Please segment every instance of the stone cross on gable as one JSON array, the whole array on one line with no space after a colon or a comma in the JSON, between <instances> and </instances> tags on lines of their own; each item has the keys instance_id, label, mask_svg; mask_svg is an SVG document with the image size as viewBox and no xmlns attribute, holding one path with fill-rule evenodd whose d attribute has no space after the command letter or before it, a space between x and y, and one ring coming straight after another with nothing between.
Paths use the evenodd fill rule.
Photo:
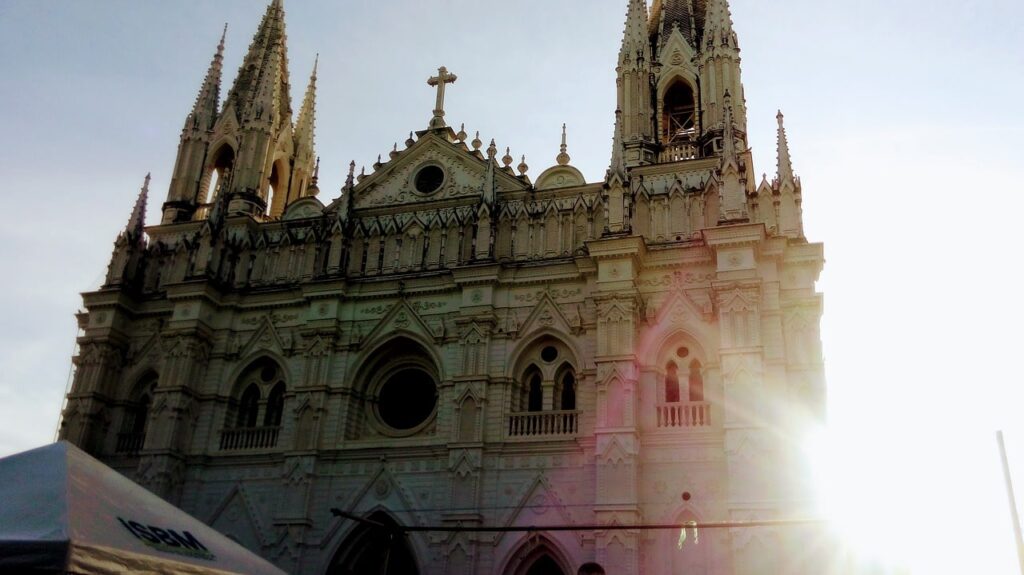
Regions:
<instances>
[{"instance_id":1,"label":"stone cross on gable","mask_svg":"<svg viewBox=\"0 0 1024 575\"><path fill-rule=\"evenodd\" d=\"M437 87L437 96L436 103L432 118L429 125L430 129L442 128L446 126L444 119L444 99L445 85L449 83L453 83L457 80L457 76L449 73L445 66L438 68L438 75L427 79L428 85Z\"/></svg>"}]
</instances>

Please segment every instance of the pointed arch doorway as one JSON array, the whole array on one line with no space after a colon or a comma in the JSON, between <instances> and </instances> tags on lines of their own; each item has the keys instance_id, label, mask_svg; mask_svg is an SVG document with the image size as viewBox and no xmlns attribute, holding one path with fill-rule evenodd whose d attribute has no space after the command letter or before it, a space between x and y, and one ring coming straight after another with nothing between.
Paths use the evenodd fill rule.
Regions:
<instances>
[{"instance_id":1,"label":"pointed arch doorway","mask_svg":"<svg viewBox=\"0 0 1024 575\"><path fill-rule=\"evenodd\" d=\"M367 519L392 529L388 529L366 524L359 524L343 542L327 570L327 575L419 575L419 571L413 550L403 534L397 531L398 525L388 514L379 511L370 515Z\"/></svg>"},{"instance_id":2,"label":"pointed arch doorway","mask_svg":"<svg viewBox=\"0 0 1024 575\"><path fill-rule=\"evenodd\" d=\"M542 535L536 538L531 537L525 540L509 562L503 572L507 575L575 575L568 568L568 563L553 542L546 537Z\"/></svg>"}]
</instances>

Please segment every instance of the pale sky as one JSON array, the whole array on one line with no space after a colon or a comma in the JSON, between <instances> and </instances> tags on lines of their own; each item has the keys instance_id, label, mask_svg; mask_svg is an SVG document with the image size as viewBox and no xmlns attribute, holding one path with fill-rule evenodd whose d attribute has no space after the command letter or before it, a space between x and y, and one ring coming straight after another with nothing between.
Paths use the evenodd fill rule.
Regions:
<instances>
[{"instance_id":1,"label":"pale sky","mask_svg":"<svg viewBox=\"0 0 1024 575\"><path fill-rule=\"evenodd\" d=\"M731 0L742 52L750 138L757 173L775 171L775 110L784 110L795 168L803 180L805 229L809 241L824 242L827 263L818 288L826 295L823 335L830 400L827 458L821 457L830 514L858 547L914 567L914 574L1016 574L1016 559L993 431L1004 428L1024 500L1024 396L1020 363L1024 352L1020 231L1024 190L1016 176L1024 150L1024 1L862 0L858 2ZM226 21L228 25L224 96L263 12L265 1L0 0L0 196L8 207L0 233L0 263L9 280L0 286L0 457L52 441L70 367L81 291L99 287L116 236L148 171L153 174L148 222L156 223L167 188L181 129ZM428 123L435 96L424 80L443 64L460 77L447 93L447 121L526 157L534 176L555 162L561 123L568 123L570 156L591 182L601 178L609 160L614 106L614 69L627 0L391 0L285 0L294 107L298 108L315 55L320 54L317 135L323 200L336 198L350 160L367 165Z\"/></svg>"}]
</instances>

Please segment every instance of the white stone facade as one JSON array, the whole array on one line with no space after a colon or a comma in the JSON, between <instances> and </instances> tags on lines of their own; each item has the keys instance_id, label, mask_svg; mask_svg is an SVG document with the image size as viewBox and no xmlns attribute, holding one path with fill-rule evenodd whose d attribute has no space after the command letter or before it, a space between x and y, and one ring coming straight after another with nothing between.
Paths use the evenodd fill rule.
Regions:
<instances>
[{"instance_id":1,"label":"white stone facade","mask_svg":"<svg viewBox=\"0 0 1024 575\"><path fill-rule=\"evenodd\" d=\"M294 126L287 85L283 8L273 0L225 104L219 105L222 44L184 129L161 225L143 227L148 180L128 227L118 238L104 287L86 294L74 383L64 415L61 435L292 573L354 573L380 562L376 532L331 514L331 508L406 526L536 526L535 532L413 533L391 553L393 572L514 574L573 573L584 562L597 562L609 573L817 573L805 529L781 527L702 530L679 549L679 531L620 529L628 525L791 518L804 514L802 467L794 441L804 423L823 413L824 383L818 331L822 302L814 287L823 263L823 248L803 238L799 180L793 175L780 114L778 176L755 186L748 147L737 43L726 1L630 0L619 66L619 109L612 163L604 182L586 183L563 148L556 164L531 183L524 166L445 126L441 93L432 123L365 176L352 173L340 197L325 205L319 200L313 146L316 70ZM613 528L559 532L545 527L602 524Z\"/></svg>"}]
</instances>

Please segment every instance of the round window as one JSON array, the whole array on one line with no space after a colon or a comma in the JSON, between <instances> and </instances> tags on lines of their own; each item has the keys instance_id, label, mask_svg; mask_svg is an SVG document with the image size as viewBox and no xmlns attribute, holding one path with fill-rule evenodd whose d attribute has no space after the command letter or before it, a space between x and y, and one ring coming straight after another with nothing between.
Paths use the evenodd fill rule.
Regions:
<instances>
[{"instance_id":1,"label":"round window","mask_svg":"<svg viewBox=\"0 0 1024 575\"><path fill-rule=\"evenodd\" d=\"M552 346L548 346L543 348L541 352L541 358L546 362L551 362L558 358L558 349Z\"/></svg>"},{"instance_id":2,"label":"round window","mask_svg":"<svg viewBox=\"0 0 1024 575\"><path fill-rule=\"evenodd\" d=\"M687 347L679 347L676 352L678 357L681 358L685 358L689 355L689 351Z\"/></svg>"},{"instance_id":3,"label":"round window","mask_svg":"<svg viewBox=\"0 0 1024 575\"><path fill-rule=\"evenodd\" d=\"M437 402L437 390L433 377L419 369L404 369L389 377L381 387L378 396L378 412L382 421L389 426L398 430L410 430L425 422L433 413Z\"/></svg>"},{"instance_id":4,"label":"round window","mask_svg":"<svg viewBox=\"0 0 1024 575\"><path fill-rule=\"evenodd\" d=\"M439 167L435 165L427 165L419 170L414 179L414 185L417 191L424 194L429 194L438 190L443 184L445 177L444 171Z\"/></svg>"}]
</instances>

